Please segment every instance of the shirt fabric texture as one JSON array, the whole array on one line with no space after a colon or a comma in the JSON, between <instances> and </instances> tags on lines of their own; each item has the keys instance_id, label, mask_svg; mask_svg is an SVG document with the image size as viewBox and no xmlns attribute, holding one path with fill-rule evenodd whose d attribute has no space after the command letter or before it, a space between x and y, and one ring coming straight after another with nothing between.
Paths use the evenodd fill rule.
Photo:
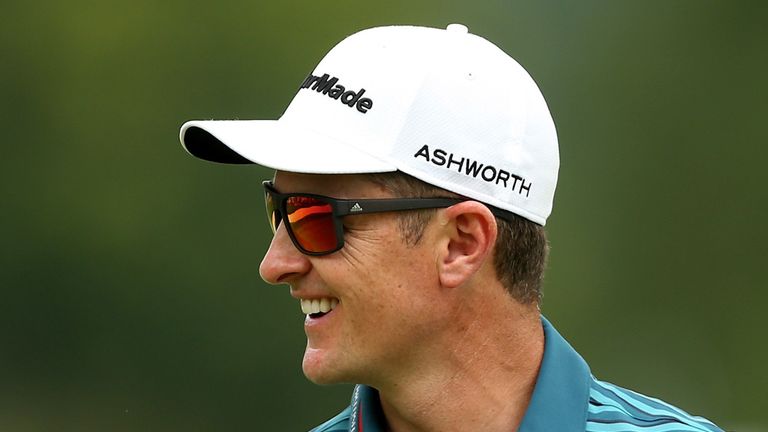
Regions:
<instances>
[{"instance_id":1,"label":"shirt fabric texture","mask_svg":"<svg viewBox=\"0 0 768 432\"><path fill-rule=\"evenodd\" d=\"M546 319L542 317L545 339L545 348L540 370L531 400L518 432L723 432L720 428L704 418L690 415L682 410L664 402L596 379L591 373L586 362L554 328ZM386 423L376 389L358 384L354 389L351 404L335 417L315 428L310 432L386 432Z\"/></svg>"}]
</instances>

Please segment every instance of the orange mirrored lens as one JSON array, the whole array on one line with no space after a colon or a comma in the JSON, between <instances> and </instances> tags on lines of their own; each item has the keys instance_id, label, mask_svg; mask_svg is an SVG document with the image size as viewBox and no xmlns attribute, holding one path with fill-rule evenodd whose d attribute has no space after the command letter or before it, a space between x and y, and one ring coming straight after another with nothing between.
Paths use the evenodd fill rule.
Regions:
<instances>
[{"instance_id":1,"label":"orange mirrored lens","mask_svg":"<svg viewBox=\"0 0 768 432\"><path fill-rule=\"evenodd\" d=\"M294 196L286 200L286 219L297 242L306 250L310 252L320 252L332 250L336 247L337 242L331 205L316 198L310 197Z\"/></svg>"}]
</instances>

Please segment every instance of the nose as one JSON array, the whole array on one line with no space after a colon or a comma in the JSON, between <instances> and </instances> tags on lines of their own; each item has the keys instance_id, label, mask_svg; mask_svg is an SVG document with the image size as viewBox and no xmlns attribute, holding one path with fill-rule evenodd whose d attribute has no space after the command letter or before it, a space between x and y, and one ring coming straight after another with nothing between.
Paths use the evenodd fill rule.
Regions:
<instances>
[{"instance_id":1,"label":"nose","mask_svg":"<svg viewBox=\"0 0 768 432\"><path fill-rule=\"evenodd\" d=\"M305 274L311 269L311 263L306 255L302 254L292 243L283 225L280 225L274 235L269 248L260 265L259 271L262 278L265 282L274 285L288 283L292 280Z\"/></svg>"}]
</instances>

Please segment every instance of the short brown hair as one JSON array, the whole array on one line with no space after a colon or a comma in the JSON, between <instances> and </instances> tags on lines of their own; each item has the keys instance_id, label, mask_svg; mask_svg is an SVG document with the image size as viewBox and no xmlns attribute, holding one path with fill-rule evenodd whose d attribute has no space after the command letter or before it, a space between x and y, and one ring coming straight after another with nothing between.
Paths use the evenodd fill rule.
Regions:
<instances>
[{"instance_id":1,"label":"short brown hair","mask_svg":"<svg viewBox=\"0 0 768 432\"><path fill-rule=\"evenodd\" d=\"M544 227L510 212L509 216L504 218L496 217L498 232L494 255L494 266L498 279L514 298L523 304L540 303L542 295L542 281L549 248ZM398 197L462 197L454 193L427 183L399 171L390 173L378 173L371 176L372 181ZM398 213L400 228L404 241L409 245L416 245L421 240L424 230L436 211L427 209Z\"/></svg>"}]
</instances>

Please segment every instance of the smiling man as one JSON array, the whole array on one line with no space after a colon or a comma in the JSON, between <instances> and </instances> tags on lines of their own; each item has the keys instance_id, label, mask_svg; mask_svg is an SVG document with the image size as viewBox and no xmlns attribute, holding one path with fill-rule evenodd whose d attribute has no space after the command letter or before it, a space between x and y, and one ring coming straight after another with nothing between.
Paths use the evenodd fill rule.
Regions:
<instances>
[{"instance_id":1,"label":"smiling man","mask_svg":"<svg viewBox=\"0 0 768 432\"><path fill-rule=\"evenodd\" d=\"M382 27L357 32L334 47L300 86L297 94L280 120L222 121L188 121L181 129L181 140L188 152L203 159L226 163L256 163L276 170L273 180L264 183L267 216L275 234L259 271L270 284L287 284L304 311L307 345L303 360L304 374L315 383L357 383L350 406L315 431L658 431L720 431L714 424L665 403L595 379L586 363L540 314L541 282L548 249L544 226L551 211L559 165L559 152L554 124L541 92L525 70L496 46L455 23L444 30L418 27Z\"/></svg>"}]
</instances>

